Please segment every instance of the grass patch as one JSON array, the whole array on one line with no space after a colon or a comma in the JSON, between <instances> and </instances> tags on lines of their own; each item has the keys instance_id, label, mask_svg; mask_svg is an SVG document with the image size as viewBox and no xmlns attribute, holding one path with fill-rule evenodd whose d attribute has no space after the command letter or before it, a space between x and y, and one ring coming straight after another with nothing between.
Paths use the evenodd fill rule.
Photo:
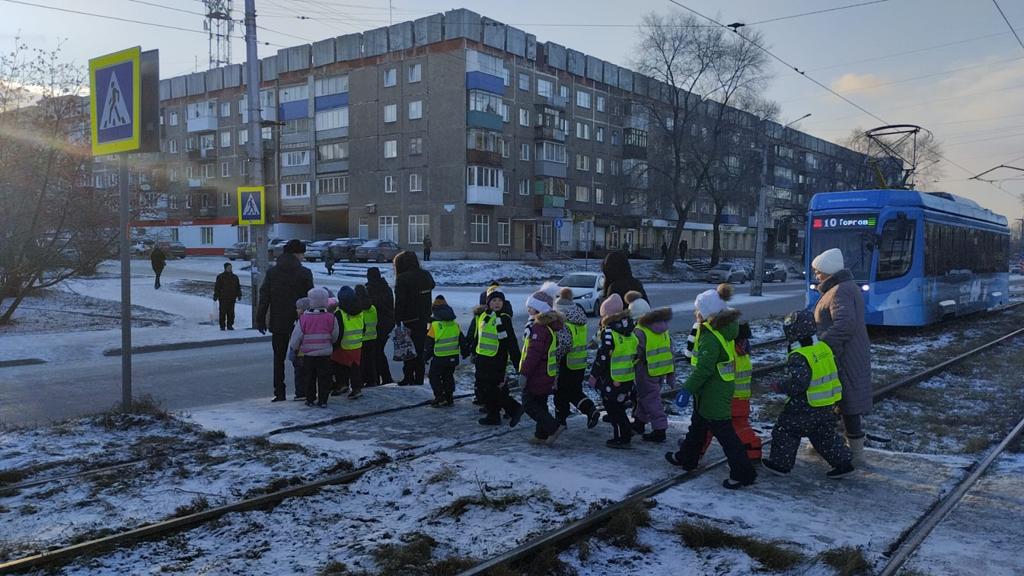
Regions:
<instances>
[{"instance_id":1,"label":"grass patch","mask_svg":"<svg viewBox=\"0 0 1024 576\"><path fill-rule=\"evenodd\" d=\"M219 441L226 438L226 433L221 430L207 430L202 432L199 436L201 440L209 442Z\"/></svg>"},{"instance_id":2,"label":"grass patch","mask_svg":"<svg viewBox=\"0 0 1024 576\"><path fill-rule=\"evenodd\" d=\"M417 574L430 574L429 568L432 564L432 556L433 548L437 546L437 541L423 533L415 532L400 536L401 544L387 544L376 549L372 554L382 576L403 576Z\"/></svg>"},{"instance_id":3,"label":"grass patch","mask_svg":"<svg viewBox=\"0 0 1024 576\"><path fill-rule=\"evenodd\" d=\"M585 562L589 560L591 554L591 550L590 546L589 541L583 540L578 543L577 548L577 557L581 562Z\"/></svg>"},{"instance_id":4,"label":"grass patch","mask_svg":"<svg viewBox=\"0 0 1024 576\"><path fill-rule=\"evenodd\" d=\"M651 519L648 509L643 502L639 502L621 509L612 516L604 528L597 533L600 537L619 547L636 549L648 552L648 548L639 544L638 537L639 529L650 525Z\"/></svg>"},{"instance_id":5,"label":"grass patch","mask_svg":"<svg viewBox=\"0 0 1024 576\"><path fill-rule=\"evenodd\" d=\"M443 465L438 471L426 479L426 484L430 485L435 484L448 482L452 480L456 477L458 472L455 468L448 465Z\"/></svg>"},{"instance_id":6,"label":"grass patch","mask_svg":"<svg viewBox=\"0 0 1024 576\"><path fill-rule=\"evenodd\" d=\"M158 420L169 420L171 416L152 395L143 395L133 399L131 406L127 410L119 403L100 415L98 424L104 428L121 430L150 424L152 420L144 418L133 418L140 416L148 416Z\"/></svg>"},{"instance_id":7,"label":"grass patch","mask_svg":"<svg viewBox=\"0 0 1024 576\"><path fill-rule=\"evenodd\" d=\"M334 561L330 561L317 572L317 576L352 576L354 573L350 571L345 563Z\"/></svg>"},{"instance_id":8,"label":"grass patch","mask_svg":"<svg viewBox=\"0 0 1024 576\"><path fill-rule=\"evenodd\" d=\"M851 546L843 547L826 551L821 556L823 562L833 568L839 576L854 576L862 574L868 574L871 567L860 548Z\"/></svg>"},{"instance_id":9,"label":"grass patch","mask_svg":"<svg viewBox=\"0 0 1024 576\"><path fill-rule=\"evenodd\" d=\"M25 469L5 469L0 471L0 486L15 484L22 482L28 474Z\"/></svg>"},{"instance_id":10,"label":"grass patch","mask_svg":"<svg viewBox=\"0 0 1024 576\"><path fill-rule=\"evenodd\" d=\"M323 471L328 475L338 474L348 472L354 469L354 465L352 461L347 459L340 459Z\"/></svg>"},{"instance_id":11,"label":"grass patch","mask_svg":"<svg viewBox=\"0 0 1024 576\"><path fill-rule=\"evenodd\" d=\"M538 552L526 563L522 567L522 574L529 576L574 576L577 574L576 570L562 561L558 550L553 547L548 547Z\"/></svg>"},{"instance_id":12,"label":"grass patch","mask_svg":"<svg viewBox=\"0 0 1024 576\"><path fill-rule=\"evenodd\" d=\"M707 523L693 523L684 521L679 523L675 527L675 532L680 535L685 545L693 549L708 548L714 549L729 548L741 550L760 563L764 568L774 571L780 571L792 568L804 560L802 555L774 543L763 541L747 536L733 535Z\"/></svg>"},{"instance_id":13,"label":"grass patch","mask_svg":"<svg viewBox=\"0 0 1024 576\"><path fill-rule=\"evenodd\" d=\"M195 497L192 501L187 504L179 506L176 508L170 517L175 518L182 517L204 511L211 507L209 502L206 497L201 495Z\"/></svg>"},{"instance_id":14,"label":"grass patch","mask_svg":"<svg viewBox=\"0 0 1024 576\"><path fill-rule=\"evenodd\" d=\"M963 449L963 453L976 453L984 451L992 444L991 440L987 437L981 436L975 436L966 440Z\"/></svg>"}]
</instances>

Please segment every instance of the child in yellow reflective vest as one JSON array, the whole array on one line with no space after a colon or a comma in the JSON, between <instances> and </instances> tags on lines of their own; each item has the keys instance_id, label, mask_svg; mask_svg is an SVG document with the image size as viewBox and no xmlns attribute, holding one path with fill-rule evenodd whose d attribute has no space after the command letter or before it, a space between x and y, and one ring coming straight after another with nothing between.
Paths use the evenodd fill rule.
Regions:
<instances>
[{"instance_id":1,"label":"child in yellow reflective vest","mask_svg":"<svg viewBox=\"0 0 1024 576\"><path fill-rule=\"evenodd\" d=\"M361 379L363 386L376 386L379 381L377 371L378 316L377 309L371 300L365 285L358 284L353 287L363 322L363 333L360 357Z\"/></svg>"},{"instance_id":2,"label":"child in yellow reflective vest","mask_svg":"<svg viewBox=\"0 0 1024 576\"><path fill-rule=\"evenodd\" d=\"M580 413L586 415L588 428L595 428L599 421L600 413L593 401L583 392L583 382L588 363L587 352L587 316L582 306L573 301L573 292L571 287L563 287L555 304L555 310L563 314L566 320L565 325L572 337L572 347L566 356L560 360L557 384L554 401L555 409L555 417L561 425L566 426L571 406L576 408Z\"/></svg>"},{"instance_id":3,"label":"child in yellow reflective vest","mask_svg":"<svg viewBox=\"0 0 1024 576\"><path fill-rule=\"evenodd\" d=\"M523 406L512 397L506 384L506 372L509 365L518 371L521 355L511 316L505 312L510 308L503 293L495 289L487 292L484 303L473 310L473 318L466 331L466 344L463 357L472 356L475 369L475 387L487 414L478 420L480 425L493 426L501 424L501 412L505 413L511 427L516 426L524 413Z\"/></svg>"},{"instance_id":4,"label":"child in yellow reflective vest","mask_svg":"<svg viewBox=\"0 0 1024 576\"><path fill-rule=\"evenodd\" d=\"M332 395L336 396L348 392L348 398L353 399L360 397L362 393L361 362L362 341L364 330L363 320L357 298L351 287L343 286L338 291L338 307L335 312L340 329L339 339L330 357L333 367L335 380Z\"/></svg>"},{"instance_id":5,"label":"child in yellow reflective vest","mask_svg":"<svg viewBox=\"0 0 1024 576\"><path fill-rule=\"evenodd\" d=\"M432 303L431 316L425 343L424 361L430 363L428 374L429 381L434 394L434 399L430 404L434 407L450 407L454 405L453 397L455 385L454 372L459 363L460 352L464 344L464 339L453 311L442 295L437 295Z\"/></svg>"},{"instance_id":6,"label":"child in yellow reflective vest","mask_svg":"<svg viewBox=\"0 0 1024 576\"><path fill-rule=\"evenodd\" d=\"M523 352L519 367L524 411L536 422L533 443L552 443L564 429L551 414L548 408L548 398L554 391L558 370L559 359L567 353L571 342L561 343L558 333L566 330L563 325L564 317L553 309L554 298L551 293L542 289L532 294L526 301L527 312L530 316L524 334Z\"/></svg>"},{"instance_id":7,"label":"child in yellow reflective vest","mask_svg":"<svg viewBox=\"0 0 1024 576\"><path fill-rule=\"evenodd\" d=\"M637 339L633 333L634 324L619 295L614 293L602 302L600 309L601 319L598 351L591 369L589 383L600 392L606 413L605 421L611 424L613 429L613 437L605 442L608 447L620 449L629 448L632 434L631 424L626 412L632 407L635 396L634 386Z\"/></svg>"},{"instance_id":8,"label":"child in yellow reflective vest","mask_svg":"<svg viewBox=\"0 0 1024 576\"><path fill-rule=\"evenodd\" d=\"M626 300L629 304L630 315L637 323L634 333L638 340L636 371L636 406L633 413L632 431L641 435L644 441L661 443L665 441L668 421L662 402L661 393L663 385L673 386L675 381L674 362L669 326L672 316L671 308L652 309L639 292L631 291L626 294ZM645 433L645 428L649 422L652 428L649 433Z\"/></svg>"},{"instance_id":9,"label":"child in yellow reflective vest","mask_svg":"<svg viewBox=\"0 0 1024 576\"><path fill-rule=\"evenodd\" d=\"M772 431L772 443L770 456L762 462L764 468L778 475L786 475L793 467L802 438L807 437L815 449L833 468L825 475L830 478L840 478L853 472L852 453L837 432L835 426L834 406L843 396L833 352L826 343L817 339L814 313L808 310L801 310L787 315L783 327L789 346L785 378L770 385L773 391L786 394L789 398Z\"/></svg>"}]
</instances>

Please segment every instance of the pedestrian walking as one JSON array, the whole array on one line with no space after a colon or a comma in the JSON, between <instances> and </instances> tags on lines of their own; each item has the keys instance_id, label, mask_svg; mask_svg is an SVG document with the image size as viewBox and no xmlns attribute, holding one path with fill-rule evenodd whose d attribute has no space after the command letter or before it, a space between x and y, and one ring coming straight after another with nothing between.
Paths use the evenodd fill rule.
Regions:
<instances>
[{"instance_id":1,"label":"pedestrian walking","mask_svg":"<svg viewBox=\"0 0 1024 576\"><path fill-rule=\"evenodd\" d=\"M632 431L641 435L644 441L660 443L665 442L668 422L661 399L662 385L673 386L675 379L671 337L669 331L669 323L672 317L672 308L661 308L653 310L638 292L632 291L627 293L628 311L636 323L634 334L637 339L637 347L635 371L636 405L633 414ZM651 432L646 432L647 424L651 425Z\"/></svg>"},{"instance_id":2,"label":"pedestrian walking","mask_svg":"<svg viewBox=\"0 0 1024 576\"><path fill-rule=\"evenodd\" d=\"M305 377L304 395L307 406L312 406L316 396L316 405L323 407L327 404L331 389L331 377L330 356L332 352L332 343L339 337L339 327L334 315L326 311L329 295L325 288L314 288L308 291L308 299L309 309L303 312L296 322L289 340L289 347L296 355L301 355Z\"/></svg>"},{"instance_id":3,"label":"pedestrian walking","mask_svg":"<svg viewBox=\"0 0 1024 576\"><path fill-rule=\"evenodd\" d=\"M285 401L285 362L289 341L297 316L295 306L296 300L307 295L313 284L312 272L301 264L305 249L304 242L293 238L285 244L282 255L276 260L276 264L267 270L259 294L259 304L256 318L258 331L264 335L268 329L272 335L272 343L274 354L273 374L274 402ZM296 395L300 394L301 386L296 383L295 389Z\"/></svg>"},{"instance_id":4,"label":"pedestrian walking","mask_svg":"<svg viewBox=\"0 0 1024 576\"><path fill-rule=\"evenodd\" d=\"M393 260L395 275L395 321L400 322L408 329L417 354L415 358L404 363L403 370L403 378L398 385L423 385L425 366L423 358L427 326L431 311L432 293L435 283L430 273L422 269L414 251L407 250L398 253Z\"/></svg>"},{"instance_id":5,"label":"pedestrian walking","mask_svg":"<svg viewBox=\"0 0 1024 576\"><path fill-rule=\"evenodd\" d=\"M377 267L369 267L366 274L367 279L366 288L373 306L376 310L377 316L377 338L373 346L375 354L375 364L377 380L372 382L368 381L364 384L371 386L390 384L394 382L387 356L384 349L395 325L394 304L394 296L391 288Z\"/></svg>"},{"instance_id":6,"label":"pedestrian walking","mask_svg":"<svg viewBox=\"0 0 1024 576\"><path fill-rule=\"evenodd\" d=\"M166 254L160 247L158 243L155 243L150 256L151 266L155 274L154 289L160 289L161 285L160 281L162 273L166 265Z\"/></svg>"},{"instance_id":7,"label":"pedestrian walking","mask_svg":"<svg viewBox=\"0 0 1024 576\"><path fill-rule=\"evenodd\" d=\"M833 408L844 394L834 356L828 345L817 338L813 312L805 309L788 314L782 328L789 345L785 378L770 384L770 388L789 397L773 429L770 456L761 463L768 470L777 475L786 475L793 467L802 438L807 437L814 448L832 468L825 476L829 478L840 478L853 472L852 453L836 432Z\"/></svg>"},{"instance_id":8,"label":"pedestrian walking","mask_svg":"<svg viewBox=\"0 0 1024 576\"><path fill-rule=\"evenodd\" d=\"M438 295L433 301L431 319L425 341L424 360L430 363L429 374L430 384L434 394L434 399L431 403L431 407L454 407L454 372L459 363L460 352L465 344L465 340L455 319L455 314L442 295Z\"/></svg>"},{"instance_id":9,"label":"pedestrian walking","mask_svg":"<svg viewBox=\"0 0 1024 576\"><path fill-rule=\"evenodd\" d=\"M557 333L564 330L564 317L553 309L554 298L544 288L532 294L527 300L526 305L529 318L524 333L523 352L519 367L523 406L526 413L536 422L534 435L530 442L537 444L542 443L552 444L565 428L553 417L548 408L548 398L554 392L560 358L567 354L571 345L571 335L568 342L562 342Z\"/></svg>"},{"instance_id":10,"label":"pedestrian walking","mask_svg":"<svg viewBox=\"0 0 1024 576\"><path fill-rule=\"evenodd\" d=\"M612 427L613 437L605 442L608 447L621 449L630 447L632 431L627 412L632 406L635 399L635 366L637 347L637 337L633 334L634 324L619 294L613 294L602 302L600 307L599 342L597 354L591 367L589 381L590 385L600 392L606 413L605 419Z\"/></svg>"},{"instance_id":11,"label":"pedestrian walking","mask_svg":"<svg viewBox=\"0 0 1024 576\"><path fill-rule=\"evenodd\" d=\"M663 259L667 257L668 253L668 246L667 241L663 239L663 241L661 245L661 255Z\"/></svg>"},{"instance_id":12,"label":"pedestrian walking","mask_svg":"<svg viewBox=\"0 0 1024 576\"><path fill-rule=\"evenodd\" d=\"M679 252L678 257L680 261L684 261L685 259L688 246L687 240L683 239L679 241Z\"/></svg>"},{"instance_id":13,"label":"pedestrian walking","mask_svg":"<svg viewBox=\"0 0 1024 576\"><path fill-rule=\"evenodd\" d=\"M539 236L535 236L534 243L534 249L535 255L538 260L542 260L543 242Z\"/></svg>"},{"instance_id":14,"label":"pedestrian walking","mask_svg":"<svg viewBox=\"0 0 1024 576\"><path fill-rule=\"evenodd\" d=\"M571 288L563 286L553 308L565 317L565 325L571 334L572 347L559 364L557 384L554 397L555 418L562 426L566 426L571 406L587 417L587 426L591 429L598 425L600 413L593 401L583 392L583 383L588 363L587 352L588 333L586 313L582 306L572 300L573 293Z\"/></svg>"},{"instance_id":15,"label":"pedestrian walking","mask_svg":"<svg viewBox=\"0 0 1024 576\"><path fill-rule=\"evenodd\" d=\"M347 393L350 399L359 398L362 394L362 373L361 366L364 329L363 315L354 291L351 287L343 286L338 291L338 306L334 313L339 323L339 339L330 357L332 364L334 376L332 395L336 396Z\"/></svg>"},{"instance_id":16,"label":"pedestrian walking","mask_svg":"<svg viewBox=\"0 0 1024 576\"><path fill-rule=\"evenodd\" d=\"M379 380L377 373L377 354L376 347L378 335L379 316L376 308L373 304L365 285L355 285L354 292L358 307L361 311L363 326L362 346L360 358L361 372L361 380L364 387L379 385Z\"/></svg>"},{"instance_id":17,"label":"pedestrian walking","mask_svg":"<svg viewBox=\"0 0 1024 576\"><path fill-rule=\"evenodd\" d=\"M336 259L333 253L333 246L326 246L326 253L324 257L325 269L328 275L333 275Z\"/></svg>"},{"instance_id":18,"label":"pedestrian walking","mask_svg":"<svg viewBox=\"0 0 1024 576\"><path fill-rule=\"evenodd\" d=\"M854 280L851 272L845 268L841 249L833 248L823 252L811 261L821 297L814 309L814 316L818 338L829 346L835 357L840 381L843 389L842 398L837 404L841 416L847 442L852 452L854 465L863 466L865 436L862 423L862 416L870 412L873 404L873 390L871 379L870 343L865 324L865 307L861 289Z\"/></svg>"},{"instance_id":19,"label":"pedestrian walking","mask_svg":"<svg viewBox=\"0 0 1024 576\"><path fill-rule=\"evenodd\" d=\"M512 428L517 425L524 412L521 404L511 397L506 382L505 374L510 362L515 368L520 365L521 357L519 345L515 336L511 315L505 312L507 302L503 293L497 290L488 291L486 302L473 310L474 318L466 332L466 348L462 355L472 356L475 369L475 387L486 412L485 416L477 421L482 425L500 425L502 410L510 420L509 424Z\"/></svg>"},{"instance_id":20,"label":"pedestrian walking","mask_svg":"<svg viewBox=\"0 0 1024 576\"><path fill-rule=\"evenodd\" d=\"M616 293L624 303L626 293L632 290L638 291L645 300L650 301L642 283L634 277L626 253L621 251L614 251L607 254L602 264L602 272L605 276L602 300L606 299Z\"/></svg>"},{"instance_id":21,"label":"pedestrian walking","mask_svg":"<svg viewBox=\"0 0 1024 576\"><path fill-rule=\"evenodd\" d=\"M235 303L241 301L242 295L239 278L233 272L232 263L223 263L224 271L216 277L213 298L219 305L219 322L220 330L234 330L235 310Z\"/></svg>"},{"instance_id":22,"label":"pedestrian walking","mask_svg":"<svg viewBox=\"0 0 1024 576\"><path fill-rule=\"evenodd\" d=\"M429 234L426 234L423 239L423 247L424 261L431 261L432 241Z\"/></svg>"}]
</instances>

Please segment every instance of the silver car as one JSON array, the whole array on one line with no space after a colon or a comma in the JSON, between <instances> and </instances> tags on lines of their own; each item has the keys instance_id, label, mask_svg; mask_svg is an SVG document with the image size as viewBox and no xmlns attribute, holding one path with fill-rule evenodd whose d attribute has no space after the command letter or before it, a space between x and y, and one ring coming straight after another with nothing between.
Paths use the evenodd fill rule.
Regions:
<instances>
[{"instance_id":1,"label":"silver car","mask_svg":"<svg viewBox=\"0 0 1024 576\"><path fill-rule=\"evenodd\" d=\"M305 259L308 261L317 261L323 259L332 242L333 241L319 241L306 243Z\"/></svg>"},{"instance_id":2,"label":"silver car","mask_svg":"<svg viewBox=\"0 0 1024 576\"><path fill-rule=\"evenodd\" d=\"M748 279L746 270L741 266L737 264L721 263L709 270L706 276L706 281L710 283L745 283Z\"/></svg>"},{"instance_id":3,"label":"silver car","mask_svg":"<svg viewBox=\"0 0 1024 576\"><path fill-rule=\"evenodd\" d=\"M558 286L571 288L573 293L573 301L581 305L588 315L598 316L601 298L604 287L604 275L597 272L578 272L566 275L558 282Z\"/></svg>"}]
</instances>

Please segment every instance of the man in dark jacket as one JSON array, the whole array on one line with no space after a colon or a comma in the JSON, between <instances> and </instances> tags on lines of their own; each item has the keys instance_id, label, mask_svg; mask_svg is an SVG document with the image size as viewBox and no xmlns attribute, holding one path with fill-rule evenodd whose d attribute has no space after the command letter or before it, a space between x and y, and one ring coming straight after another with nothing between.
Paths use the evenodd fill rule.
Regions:
<instances>
[{"instance_id":1,"label":"man in dark jacket","mask_svg":"<svg viewBox=\"0 0 1024 576\"><path fill-rule=\"evenodd\" d=\"M425 235L423 239L423 247L424 261L431 261L432 241L429 235Z\"/></svg>"},{"instance_id":2,"label":"man in dark jacket","mask_svg":"<svg viewBox=\"0 0 1024 576\"><path fill-rule=\"evenodd\" d=\"M233 274L231 263L224 263L224 271L216 277L213 299L219 303L219 324L221 330L233 330L235 315L235 303L241 300L242 295L239 278Z\"/></svg>"},{"instance_id":3,"label":"man in dark jacket","mask_svg":"<svg viewBox=\"0 0 1024 576\"><path fill-rule=\"evenodd\" d=\"M309 290L313 288L313 279L311 271L300 264L305 251L304 243L296 238L287 242L275 265L267 271L259 292L259 305L257 315L257 328L262 335L268 330L268 315L274 353L274 402L285 400L285 362L290 336L297 318L295 303L298 299L306 296ZM296 383L296 395L300 394L300 383Z\"/></svg>"},{"instance_id":4,"label":"man in dark jacket","mask_svg":"<svg viewBox=\"0 0 1024 576\"><path fill-rule=\"evenodd\" d=\"M166 264L166 255L158 244L154 244L150 259L152 268L155 274L155 279L154 288L157 289L161 288L160 278Z\"/></svg>"},{"instance_id":5,"label":"man in dark jacket","mask_svg":"<svg viewBox=\"0 0 1024 576\"><path fill-rule=\"evenodd\" d=\"M431 274L421 268L414 251L402 251L394 257L395 276L395 321L400 322L409 329L417 354L415 359L405 362L403 369L403 379L398 385L422 385L424 381L424 347L428 321L431 316L432 294L435 284Z\"/></svg>"},{"instance_id":6,"label":"man in dark jacket","mask_svg":"<svg viewBox=\"0 0 1024 576\"><path fill-rule=\"evenodd\" d=\"M367 386L389 384L393 382L390 366L384 348L395 325L395 317L394 296L391 288L377 267L369 267L366 274L367 279L366 288L372 303L377 308L377 341L375 347L377 376L378 382L366 382Z\"/></svg>"}]
</instances>

